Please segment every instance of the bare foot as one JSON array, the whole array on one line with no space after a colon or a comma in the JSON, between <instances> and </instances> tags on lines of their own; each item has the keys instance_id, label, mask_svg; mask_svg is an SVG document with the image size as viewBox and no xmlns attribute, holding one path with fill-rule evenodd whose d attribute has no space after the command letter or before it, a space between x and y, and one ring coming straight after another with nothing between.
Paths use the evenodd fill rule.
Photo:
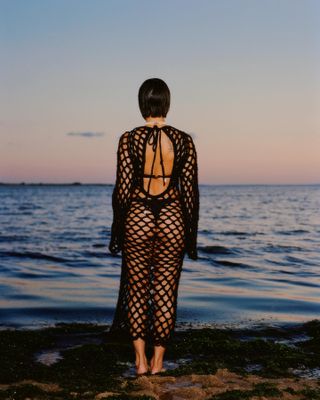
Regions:
<instances>
[{"instance_id":1,"label":"bare foot","mask_svg":"<svg viewBox=\"0 0 320 400\"><path fill-rule=\"evenodd\" d=\"M140 363L140 357L138 353L136 353L135 364L136 368L138 368ZM148 361L147 360L146 355L144 355L143 360L142 362L147 365L148 365Z\"/></svg>"},{"instance_id":2,"label":"bare foot","mask_svg":"<svg viewBox=\"0 0 320 400\"><path fill-rule=\"evenodd\" d=\"M163 364L162 361L154 362L154 357L152 357L150 361L150 364L151 374L155 374L160 372L164 372L165 370L165 368L163 368Z\"/></svg>"},{"instance_id":3,"label":"bare foot","mask_svg":"<svg viewBox=\"0 0 320 400\"><path fill-rule=\"evenodd\" d=\"M136 366L136 374L139 375L147 373L149 369L148 366L148 364L146 356L143 358L140 363L140 361L138 357L136 357L135 368Z\"/></svg>"}]
</instances>

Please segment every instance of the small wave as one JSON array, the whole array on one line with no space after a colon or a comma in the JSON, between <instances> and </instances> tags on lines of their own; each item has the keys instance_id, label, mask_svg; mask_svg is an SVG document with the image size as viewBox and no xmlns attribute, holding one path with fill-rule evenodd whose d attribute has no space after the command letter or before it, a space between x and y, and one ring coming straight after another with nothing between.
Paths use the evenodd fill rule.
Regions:
<instances>
[{"instance_id":1,"label":"small wave","mask_svg":"<svg viewBox=\"0 0 320 400\"><path fill-rule=\"evenodd\" d=\"M43 207L32 204L24 204L20 205L17 209L20 210L30 210L43 209Z\"/></svg>"},{"instance_id":2,"label":"small wave","mask_svg":"<svg viewBox=\"0 0 320 400\"><path fill-rule=\"evenodd\" d=\"M298 281L286 279L264 278L266 279L263 280L274 282L278 282L285 283L290 285L294 285L308 287L315 288L319 288L320 285L315 283L304 281ZM292 274L296 276L299 274Z\"/></svg>"},{"instance_id":3,"label":"small wave","mask_svg":"<svg viewBox=\"0 0 320 400\"><path fill-rule=\"evenodd\" d=\"M296 272L287 270L278 270L277 272L290 275L296 275Z\"/></svg>"},{"instance_id":4,"label":"small wave","mask_svg":"<svg viewBox=\"0 0 320 400\"><path fill-rule=\"evenodd\" d=\"M62 262L70 261L67 259L63 258L40 253L36 252L27 252L7 251L0 251L0 257L14 257L21 258L42 259L51 261Z\"/></svg>"},{"instance_id":5,"label":"small wave","mask_svg":"<svg viewBox=\"0 0 320 400\"><path fill-rule=\"evenodd\" d=\"M63 233L55 235L52 235L53 238L58 241L68 242L77 243L89 243L93 240L92 236L85 236L77 235L76 237L75 233L69 233L63 232Z\"/></svg>"},{"instance_id":6,"label":"small wave","mask_svg":"<svg viewBox=\"0 0 320 400\"><path fill-rule=\"evenodd\" d=\"M5 297L8 299L13 300L43 300L43 296L36 295L23 293L17 293L15 294L9 294Z\"/></svg>"},{"instance_id":7,"label":"small wave","mask_svg":"<svg viewBox=\"0 0 320 400\"><path fill-rule=\"evenodd\" d=\"M279 244L277 245L272 244L265 247L264 246L264 251L274 253L293 251L303 251L304 249L298 246L282 245Z\"/></svg>"},{"instance_id":8,"label":"small wave","mask_svg":"<svg viewBox=\"0 0 320 400\"><path fill-rule=\"evenodd\" d=\"M199 229L198 232L199 234L203 234L205 235L214 233L211 231L213 230L208 229Z\"/></svg>"},{"instance_id":9,"label":"small wave","mask_svg":"<svg viewBox=\"0 0 320 400\"><path fill-rule=\"evenodd\" d=\"M15 278L28 279L44 279L51 278L54 277L52 276L57 277L51 274L40 273L22 272L18 272L14 274Z\"/></svg>"},{"instance_id":10,"label":"small wave","mask_svg":"<svg viewBox=\"0 0 320 400\"><path fill-rule=\"evenodd\" d=\"M235 262L224 260L214 260L215 263L221 265L230 267L234 267L248 269L253 267L247 264Z\"/></svg>"},{"instance_id":11,"label":"small wave","mask_svg":"<svg viewBox=\"0 0 320 400\"><path fill-rule=\"evenodd\" d=\"M232 231L223 231L219 232L219 234L223 235L227 235L244 236L250 236L259 235L263 235L266 233L262 232L250 232L236 231L230 230Z\"/></svg>"},{"instance_id":12,"label":"small wave","mask_svg":"<svg viewBox=\"0 0 320 400\"><path fill-rule=\"evenodd\" d=\"M102 258L106 257L106 252L99 252L89 251L87 250L82 252L82 255L86 257L91 257Z\"/></svg>"},{"instance_id":13,"label":"small wave","mask_svg":"<svg viewBox=\"0 0 320 400\"><path fill-rule=\"evenodd\" d=\"M295 230L291 230L287 231L285 230L275 231L276 234L290 235L299 234L310 233L308 232L310 231L301 229L297 229Z\"/></svg>"},{"instance_id":14,"label":"small wave","mask_svg":"<svg viewBox=\"0 0 320 400\"><path fill-rule=\"evenodd\" d=\"M28 238L27 236L19 235L0 235L0 243L9 242L20 242L28 240Z\"/></svg>"},{"instance_id":15,"label":"small wave","mask_svg":"<svg viewBox=\"0 0 320 400\"><path fill-rule=\"evenodd\" d=\"M221 232L220 233L220 234L227 235L247 235L250 233L239 231L223 231Z\"/></svg>"},{"instance_id":16,"label":"small wave","mask_svg":"<svg viewBox=\"0 0 320 400\"><path fill-rule=\"evenodd\" d=\"M293 264L307 266L313 266L317 267L318 266L317 264L307 260L306 258L302 258L294 257L289 255L284 258L288 261L288 262Z\"/></svg>"},{"instance_id":17,"label":"small wave","mask_svg":"<svg viewBox=\"0 0 320 400\"><path fill-rule=\"evenodd\" d=\"M206 253L211 254L234 254L237 252L234 250L228 249L227 247L221 246L204 246L202 247L198 247L198 249Z\"/></svg>"}]
</instances>

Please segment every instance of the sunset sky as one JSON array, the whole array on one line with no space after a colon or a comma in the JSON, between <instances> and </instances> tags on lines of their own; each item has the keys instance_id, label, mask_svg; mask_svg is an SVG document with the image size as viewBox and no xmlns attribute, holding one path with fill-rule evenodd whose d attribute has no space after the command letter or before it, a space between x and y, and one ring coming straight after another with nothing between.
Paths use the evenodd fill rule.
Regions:
<instances>
[{"instance_id":1,"label":"sunset sky","mask_svg":"<svg viewBox=\"0 0 320 400\"><path fill-rule=\"evenodd\" d=\"M0 46L1 56L0 79L0 182L54 182L113 183L115 178L116 148L120 133L145 123L138 106L138 90L144 80L155 76L165 80L171 90L171 107L165 122L193 135L198 153L200 183L221 184L243 184L320 183L320 2L308 0L219 0L164 0L160 1L146 0L27 0L0 0Z\"/></svg>"}]
</instances>

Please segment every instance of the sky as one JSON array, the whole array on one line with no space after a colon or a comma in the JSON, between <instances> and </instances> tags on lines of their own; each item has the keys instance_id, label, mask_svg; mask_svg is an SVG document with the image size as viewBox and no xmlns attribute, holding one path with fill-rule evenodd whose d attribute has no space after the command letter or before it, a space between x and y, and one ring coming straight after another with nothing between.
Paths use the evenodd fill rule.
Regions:
<instances>
[{"instance_id":1,"label":"sky","mask_svg":"<svg viewBox=\"0 0 320 400\"><path fill-rule=\"evenodd\" d=\"M200 184L320 184L320 2L316 0L219 0L52 0L0 0L0 182L97 183L115 183L117 143L121 134L145 123L138 106L138 89L145 79L156 77L163 79L170 88L171 104L166 123L191 134L197 149Z\"/></svg>"}]
</instances>

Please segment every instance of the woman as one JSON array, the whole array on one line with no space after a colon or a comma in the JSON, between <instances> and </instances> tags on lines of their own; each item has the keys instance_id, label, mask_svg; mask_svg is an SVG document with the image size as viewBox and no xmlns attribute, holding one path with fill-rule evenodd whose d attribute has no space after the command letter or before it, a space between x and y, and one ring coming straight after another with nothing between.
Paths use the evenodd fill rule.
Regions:
<instances>
[{"instance_id":1,"label":"woman","mask_svg":"<svg viewBox=\"0 0 320 400\"><path fill-rule=\"evenodd\" d=\"M140 110L145 120L146 124L125 132L120 136L117 153L117 168L116 181L112 197L113 219L109 249L114 255L122 250L122 266L119 293L115 315L110 331L125 331L133 341L135 351L137 376L149 372L148 362L145 353L145 342L149 336L154 346L154 353L150 363L150 373L155 374L163 370L163 358L168 341L174 329L176 319L177 297L181 270L185 253L193 260L197 260L197 251L196 247L199 211L199 201L197 155L192 136L172 126L165 124L165 118L170 106L170 91L165 82L157 77L145 81L140 87L138 97Z\"/></svg>"}]
</instances>

